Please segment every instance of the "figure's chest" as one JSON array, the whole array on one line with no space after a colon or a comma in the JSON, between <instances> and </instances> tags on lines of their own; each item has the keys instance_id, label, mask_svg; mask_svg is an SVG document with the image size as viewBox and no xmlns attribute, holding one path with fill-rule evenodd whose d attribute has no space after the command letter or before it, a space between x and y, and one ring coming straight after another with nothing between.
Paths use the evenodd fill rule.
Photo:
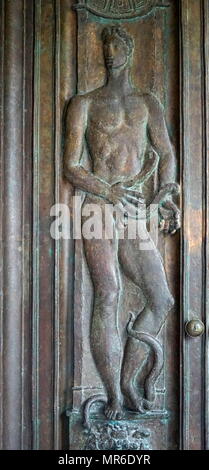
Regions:
<instances>
[{"instance_id":1,"label":"figure's chest","mask_svg":"<svg viewBox=\"0 0 209 470\"><path fill-rule=\"evenodd\" d=\"M133 128L142 126L147 120L148 116L148 112L146 107L143 102L140 101L133 97L128 97L121 99L112 99L98 100L92 105L90 113L90 118L91 124L96 127L108 131L115 130L121 126L125 125Z\"/></svg>"}]
</instances>

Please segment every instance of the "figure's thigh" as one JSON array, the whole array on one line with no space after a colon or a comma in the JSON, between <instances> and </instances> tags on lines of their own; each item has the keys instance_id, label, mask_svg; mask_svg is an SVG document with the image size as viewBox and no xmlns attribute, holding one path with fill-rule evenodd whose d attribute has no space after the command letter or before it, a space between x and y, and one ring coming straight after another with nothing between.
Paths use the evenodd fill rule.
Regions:
<instances>
[{"instance_id":1,"label":"figure's thigh","mask_svg":"<svg viewBox=\"0 0 209 470\"><path fill-rule=\"evenodd\" d=\"M87 263L90 272L91 278L93 282L94 288L104 292L105 291L110 293L114 290L119 288L119 279L118 256L118 245L117 240L97 240L94 239L90 240L84 240L84 250Z\"/></svg>"},{"instance_id":2,"label":"figure's thigh","mask_svg":"<svg viewBox=\"0 0 209 470\"><path fill-rule=\"evenodd\" d=\"M86 239L83 232L83 238L84 250L87 263L93 284L95 289L102 293L110 292L117 290L119 287L118 248L118 241L116 235L115 223L113 217L111 217L112 229L112 233L113 237L110 239L105 239L104 235L105 223L105 203L99 198L88 194L82 207L82 233L83 231L84 223L89 220L91 220L91 210L89 215L84 215L84 209L92 207L92 211L94 212L94 208L93 204L97 206L97 210L100 210L102 218L102 227L103 231L102 238L98 239Z\"/></svg>"},{"instance_id":3,"label":"figure's thigh","mask_svg":"<svg viewBox=\"0 0 209 470\"><path fill-rule=\"evenodd\" d=\"M150 237L150 244L153 249L147 250L141 250L140 240L120 240L119 247L119 259L123 270L128 277L137 285L141 288L151 308L155 310L161 308L164 304L166 305L172 303L172 298L168 286L162 259L154 243Z\"/></svg>"}]
</instances>

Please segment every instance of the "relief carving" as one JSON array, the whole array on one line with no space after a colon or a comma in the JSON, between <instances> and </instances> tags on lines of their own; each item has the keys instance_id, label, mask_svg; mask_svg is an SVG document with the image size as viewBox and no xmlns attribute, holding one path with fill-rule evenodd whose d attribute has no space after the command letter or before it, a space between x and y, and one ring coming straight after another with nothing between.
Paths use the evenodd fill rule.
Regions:
<instances>
[{"instance_id":1,"label":"relief carving","mask_svg":"<svg viewBox=\"0 0 209 470\"><path fill-rule=\"evenodd\" d=\"M71 184L85 192L84 211L87 204L98 204L103 215L107 204L126 206L129 216L138 207L146 203L143 191L144 182L158 169L159 187L154 197L154 202L158 204L161 230L168 234L173 234L180 228L180 213L173 197L178 194L179 188L176 182L176 165L174 152L167 130L162 105L153 94L144 94L135 88L130 79L130 70L134 46L133 38L123 29L117 26L107 26L102 33L102 38L107 77L106 85L86 94L74 96L68 108L64 162L65 176ZM96 395L89 399L84 407L85 421L88 426L90 406L97 400L105 401L104 414L108 420L118 420L123 418L125 408L140 413L145 413L154 408L155 396L155 384L163 365L163 349L158 337L174 301L169 289L161 256L148 231L146 235L152 249L140 250L139 239L118 238L118 229L113 215L112 221L114 229L113 239L83 239L84 251L94 290L94 301L91 325L91 349L93 357L106 391L106 396ZM133 313L127 325L127 341L123 351L118 325L118 312L121 290L120 275L122 271L143 293L146 299L144 310ZM150 366L145 380L143 393L139 393L135 381L139 371L143 354L143 342L148 346L147 362ZM91 170L86 170L82 164L82 156L85 141L91 160ZM121 7L128 8L135 5L142 9L144 2L120 2ZM110 4L113 10L115 2L100 2L102 8ZM90 441L96 439L98 429L93 429ZM88 216L83 216L83 224L87 220ZM146 2L152 5L157 2ZM109 435L109 429L104 432ZM87 5L94 5L92 1Z\"/></svg>"},{"instance_id":2,"label":"relief carving","mask_svg":"<svg viewBox=\"0 0 209 470\"><path fill-rule=\"evenodd\" d=\"M170 5L162 4L162 0L88 0L79 2L75 6L76 9L80 9L85 8L92 13L101 17L116 19L125 19L144 16L152 12L156 8L164 8Z\"/></svg>"},{"instance_id":3,"label":"relief carving","mask_svg":"<svg viewBox=\"0 0 209 470\"><path fill-rule=\"evenodd\" d=\"M144 450L148 449L151 450L150 443L150 432L144 429L140 429L138 424L117 423L105 422L102 424L94 424L86 433L86 439L85 450Z\"/></svg>"}]
</instances>

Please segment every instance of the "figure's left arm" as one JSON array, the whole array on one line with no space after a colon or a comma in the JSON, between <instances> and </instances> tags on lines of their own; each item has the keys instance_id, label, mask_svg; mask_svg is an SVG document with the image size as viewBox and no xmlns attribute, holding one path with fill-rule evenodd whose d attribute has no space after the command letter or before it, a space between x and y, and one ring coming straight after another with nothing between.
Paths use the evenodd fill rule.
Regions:
<instances>
[{"instance_id":1,"label":"figure's left arm","mask_svg":"<svg viewBox=\"0 0 209 470\"><path fill-rule=\"evenodd\" d=\"M152 95L147 95L146 100L149 115L148 118L148 132L151 144L160 157L158 170L159 178L159 190L169 186L176 181L176 160L173 147L169 136L165 119L163 107L157 99ZM159 209L161 217L161 229L168 233L175 233L180 226L180 212L178 208L171 198L168 198ZM177 184L174 185L178 188Z\"/></svg>"},{"instance_id":2,"label":"figure's left arm","mask_svg":"<svg viewBox=\"0 0 209 470\"><path fill-rule=\"evenodd\" d=\"M164 112L163 108L159 101L152 95L147 95L146 99L146 103L148 108L149 115L148 122L148 131L151 144L158 154L160 158L159 163L159 174L160 188L170 183L174 183L176 179L176 161L173 147L168 133L167 126L165 121Z\"/></svg>"}]
</instances>

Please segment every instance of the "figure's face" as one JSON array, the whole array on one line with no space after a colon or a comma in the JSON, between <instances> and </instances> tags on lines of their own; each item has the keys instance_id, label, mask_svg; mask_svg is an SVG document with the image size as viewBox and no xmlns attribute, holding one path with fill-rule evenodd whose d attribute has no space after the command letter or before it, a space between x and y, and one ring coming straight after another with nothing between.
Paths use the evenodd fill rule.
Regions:
<instances>
[{"instance_id":1,"label":"figure's face","mask_svg":"<svg viewBox=\"0 0 209 470\"><path fill-rule=\"evenodd\" d=\"M115 36L111 36L105 42L103 46L104 50L104 52L105 62L108 69L110 69L119 68L123 66L127 63L129 56L127 48L125 43L119 37Z\"/></svg>"}]
</instances>

